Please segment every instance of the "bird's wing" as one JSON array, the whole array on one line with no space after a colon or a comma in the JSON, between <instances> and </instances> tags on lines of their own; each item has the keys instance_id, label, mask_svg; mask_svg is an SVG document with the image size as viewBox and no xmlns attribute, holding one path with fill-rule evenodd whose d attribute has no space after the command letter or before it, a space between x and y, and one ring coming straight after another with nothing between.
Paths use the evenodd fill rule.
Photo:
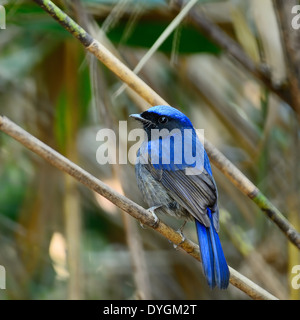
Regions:
<instances>
[{"instance_id":1,"label":"bird's wing","mask_svg":"<svg viewBox=\"0 0 300 320\"><path fill-rule=\"evenodd\" d=\"M140 157L139 161L143 164L150 162L156 170L161 169L174 171L180 169L182 170L188 167L196 168L201 171L205 163L205 157L206 153L202 144L197 136L196 131L191 129L186 129L182 131L179 129L173 129L171 132L166 129L159 130L154 128L153 138L151 132L151 140L146 140L141 144L140 151Z\"/></svg>"},{"instance_id":2,"label":"bird's wing","mask_svg":"<svg viewBox=\"0 0 300 320\"><path fill-rule=\"evenodd\" d=\"M181 131L172 132L172 140L168 134L160 139L156 139L144 142L140 149L140 157L147 169L156 180L160 181L177 203L186 209L190 214L207 227L210 227L210 220L207 214L207 208L210 208L213 213L213 223L216 230L219 230L217 198L217 189L212 174L209 160L202 144L193 130L186 130L183 137ZM182 141L184 141L184 149L182 146ZM168 162L163 160L170 160Z\"/></svg>"},{"instance_id":3,"label":"bird's wing","mask_svg":"<svg viewBox=\"0 0 300 320\"><path fill-rule=\"evenodd\" d=\"M160 181L177 203L183 207L195 218L207 227L210 227L210 220L207 214L207 208L210 208L216 215L213 221L214 227L218 232L219 226L218 219L217 196L217 189L213 178L204 168L199 175L187 175L185 170L169 170L157 169L150 163L146 164L147 169L156 180Z\"/></svg>"}]
</instances>

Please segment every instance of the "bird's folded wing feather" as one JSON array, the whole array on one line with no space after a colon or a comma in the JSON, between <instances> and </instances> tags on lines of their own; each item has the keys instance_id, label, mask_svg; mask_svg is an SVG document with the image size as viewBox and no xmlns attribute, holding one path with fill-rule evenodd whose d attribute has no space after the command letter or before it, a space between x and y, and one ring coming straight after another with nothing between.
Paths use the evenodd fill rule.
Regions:
<instances>
[{"instance_id":1,"label":"bird's folded wing feather","mask_svg":"<svg viewBox=\"0 0 300 320\"><path fill-rule=\"evenodd\" d=\"M178 170L170 171L172 170L155 169L151 163L149 163L145 166L155 179L160 181L177 203L183 207L195 218L207 227L210 227L210 222L207 212L207 208L211 208L213 212L217 210L217 189L213 177L206 172L205 168L199 175L187 175L185 170Z\"/></svg>"}]
</instances>

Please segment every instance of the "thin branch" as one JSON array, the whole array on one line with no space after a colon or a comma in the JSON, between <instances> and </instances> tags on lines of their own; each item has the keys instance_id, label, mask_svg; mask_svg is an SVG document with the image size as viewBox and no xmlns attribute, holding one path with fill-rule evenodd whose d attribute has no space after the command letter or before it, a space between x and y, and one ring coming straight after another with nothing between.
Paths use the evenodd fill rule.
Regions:
<instances>
[{"instance_id":1,"label":"thin branch","mask_svg":"<svg viewBox=\"0 0 300 320\"><path fill-rule=\"evenodd\" d=\"M134 69L133 72L136 74L138 74L144 66L158 49L162 44L178 26L186 16L191 9L199 0L190 0L180 11L178 14L172 21L168 26L162 33L147 52L141 59ZM116 97L121 94L124 90L126 86L124 83L120 88L116 91L115 96Z\"/></svg>"},{"instance_id":2,"label":"thin branch","mask_svg":"<svg viewBox=\"0 0 300 320\"><path fill-rule=\"evenodd\" d=\"M136 293L137 298L143 300L152 300L151 286L151 282L149 277L149 273L148 266L146 262L146 257L141 234L140 234L136 220L133 220L128 214L124 213L123 215L127 241L130 252L132 262L133 270L133 276L135 280L137 292Z\"/></svg>"},{"instance_id":3,"label":"thin branch","mask_svg":"<svg viewBox=\"0 0 300 320\"><path fill-rule=\"evenodd\" d=\"M214 23L208 19L205 15L194 9L189 11L188 17L196 28L197 28L202 32L212 41L218 46L239 62L248 72L262 83L271 91L274 93L284 101L290 105L293 109L297 111L296 106L292 102L291 97L289 91L275 85L273 83L268 71L264 70L264 68L254 63L248 55L244 51L236 41L235 41L229 36L220 28ZM179 11L184 3L184 0L175 0L175 6Z\"/></svg>"},{"instance_id":4,"label":"thin branch","mask_svg":"<svg viewBox=\"0 0 300 320\"><path fill-rule=\"evenodd\" d=\"M149 103L152 105L169 104L163 99L143 81L118 59L106 48L102 44L95 40L85 31L56 6L51 1L43 0L33 0L38 4L64 27L70 32L85 46L88 51L92 53L106 66L131 88ZM205 147L208 154L215 166L221 170L235 186L256 203L259 208L278 226L292 243L300 249L300 235L279 210L263 195L261 191L218 150L210 142L206 140Z\"/></svg>"},{"instance_id":5,"label":"thin branch","mask_svg":"<svg viewBox=\"0 0 300 320\"><path fill-rule=\"evenodd\" d=\"M286 176L285 174L286 179L289 183L288 194L286 194L286 204L289 211L289 219L296 225L300 226L299 209L300 202L299 198L300 172L299 166L300 148L299 123L300 117L300 35L299 30L295 30L291 23L295 17L295 12L293 8L298 8L295 6L299 5L299 1L295 0L284 1L280 0L273 0L273 5L281 32L281 40L285 55L286 64L288 72L288 79L292 100L298 109L298 119L294 119L288 124L292 133L292 139L290 144L288 154L289 158L288 171ZM288 245L288 268L291 269L294 265L298 265L300 262L300 257L299 252L296 252L294 247ZM296 300L300 298L300 292L291 286L290 287L290 298Z\"/></svg>"},{"instance_id":6,"label":"thin branch","mask_svg":"<svg viewBox=\"0 0 300 320\"><path fill-rule=\"evenodd\" d=\"M244 149L248 150L254 156L257 152L257 146L260 140L259 133L248 123L240 114L230 107L228 101L224 99L216 94L214 88L211 84L213 82L207 82L205 78L201 76L198 72L193 72L193 68L188 68L187 76L185 78L186 82L185 84L195 89L197 93L202 96L216 115L221 118L222 122L226 124L230 131L232 131L235 136L239 138Z\"/></svg>"},{"instance_id":7,"label":"thin branch","mask_svg":"<svg viewBox=\"0 0 300 320\"><path fill-rule=\"evenodd\" d=\"M286 63L288 70L288 78L291 97L292 103L295 106L298 117L300 120L300 55L299 51L300 47L299 40L300 42L300 35L299 31L292 28L291 22L293 18L292 10L293 6L297 5L300 2L295 0L289 1L277 0L273 0L273 5L277 18L278 22L280 26L282 43L285 53Z\"/></svg>"},{"instance_id":8,"label":"thin branch","mask_svg":"<svg viewBox=\"0 0 300 320\"><path fill-rule=\"evenodd\" d=\"M130 87L152 105L167 104L162 98L149 87L144 85L146 84L117 58L104 46L98 41L92 38L93 37L61 10L51 1L45 0L33 0L38 4L56 20L85 46L87 50L94 54L97 58Z\"/></svg>"},{"instance_id":9,"label":"thin branch","mask_svg":"<svg viewBox=\"0 0 300 320\"><path fill-rule=\"evenodd\" d=\"M138 220L143 224L155 230L196 259L200 261L199 247L188 239L182 240L181 234L175 231L170 227L162 222L148 211L126 197L120 194L98 179L45 144L11 121L7 117L0 116L0 130L13 138L60 170L68 174L87 187L105 197L121 209L129 214ZM234 269L230 267L230 283L238 288L254 299L271 300L276 300L277 298L257 285Z\"/></svg>"},{"instance_id":10,"label":"thin branch","mask_svg":"<svg viewBox=\"0 0 300 320\"><path fill-rule=\"evenodd\" d=\"M257 187L236 167L219 151L209 141L205 140L205 148L209 155L210 159L215 165L235 186L252 200L266 215L269 218L278 226L291 242L295 244L300 249L300 235L285 217Z\"/></svg>"}]
</instances>

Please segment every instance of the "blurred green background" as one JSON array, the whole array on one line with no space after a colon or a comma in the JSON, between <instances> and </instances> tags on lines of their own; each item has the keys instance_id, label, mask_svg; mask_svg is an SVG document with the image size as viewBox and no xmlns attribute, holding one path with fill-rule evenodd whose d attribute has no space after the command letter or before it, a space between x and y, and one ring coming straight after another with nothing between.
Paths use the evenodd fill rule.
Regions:
<instances>
[{"instance_id":1,"label":"blurred green background","mask_svg":"<svg viewBox=\"0 0 300 320\"><path fill-rule=\"evenodd\" d=\"M153 231L141 228L136 221L107 201L51 166L8 136L0 132L0 264L6 268L6 290L0 290L0 299L250 299L245 294L231 285L227 291L210 290L206 284L199 262L179 250L175 250L171 244ZM96 132L102 128L111 128L117 132L119 121L148 107L147 103L128 90L115 94L121 85L121 81L92 56L86 53L82 45L32 1L0 1L6 10L6 30L0 30L0 112L53 148L134 201L145 206L137 188L132 165L98 165L95 153L102 142L96 141ZM189 116L195 127L205 129L205 137L215 144L287 217L296 228L300 230L299 209L299 176L297 171L299 159L299 123L293 110L265 88L242 67L197 29L187 18L176 29L147 63L139 75L159 94L172 105L179 108ZM217 170L213 168L215 179L218 186L221 228L220 235L228 264L279 298L288 299L300 299L300 291L291 287L291 268L300 263L299 253L273 223ZM177 14L170 2L161 0L135 1L90 0L74 1L53 1L109 48L132 69L133 69ZM287 82L287 67L275 13L270 0L230 0L226 1L199 1L197 8L242 46L246 53L257 63L268 64L273 84L280 86ZM188 223L184 231L185 236L197 242L194 224ZM162 217L171 227L178 228L182 222ZM135 128L136 124L129 120L128 127Z\"/></svg>"}]
</instances>

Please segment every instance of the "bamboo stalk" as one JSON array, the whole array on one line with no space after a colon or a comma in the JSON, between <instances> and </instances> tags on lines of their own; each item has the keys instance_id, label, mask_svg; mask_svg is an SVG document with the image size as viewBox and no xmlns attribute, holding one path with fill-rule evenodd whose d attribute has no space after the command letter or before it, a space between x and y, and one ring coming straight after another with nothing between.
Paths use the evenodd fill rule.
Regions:
<instances>
[{"instance_id":1,"label":"bamboo stalk","mask_svg":"<svg viewBox=\"0 0 300 320\"><path fill-rule=\"evenodd\" d=\"M193 9L189 11L188 17L197 29L198 28L202 32L209 38L218 46L231 56L237 61L252 75L258 80L267 88L274 93L284 101L291 105L294 110L297 110L295 105L292 103L291 96L288 90L284 88L276 86L272 81L269 72L262 67L256 64L244 51L236 41L235 41L229 36L220 28L216 24L211 21L203 14L196 10ZM175 5L179 11L184 2L183 0L175 0Z\"/></svg>"},{"instance_id":2,"label":"bamboo stalk","mask_svg":"<svg viewBox=\"0 0 300 320\"><path fill-rule=\"evenodd\" d=\"M273 5L281 31L281 37L283 48L285 52L285 57L288 73L289 89L291 97L291 104L295 107L295 111L298 116L298 121L300 118L300 78L299 80L300 65L299 42L300 38L298 30L294 30L291 24L292 18L293 20L292 8L298 4L299 2L295 0L286 1L280 0L273 0Z\"/></svg>"}]
</instances>

